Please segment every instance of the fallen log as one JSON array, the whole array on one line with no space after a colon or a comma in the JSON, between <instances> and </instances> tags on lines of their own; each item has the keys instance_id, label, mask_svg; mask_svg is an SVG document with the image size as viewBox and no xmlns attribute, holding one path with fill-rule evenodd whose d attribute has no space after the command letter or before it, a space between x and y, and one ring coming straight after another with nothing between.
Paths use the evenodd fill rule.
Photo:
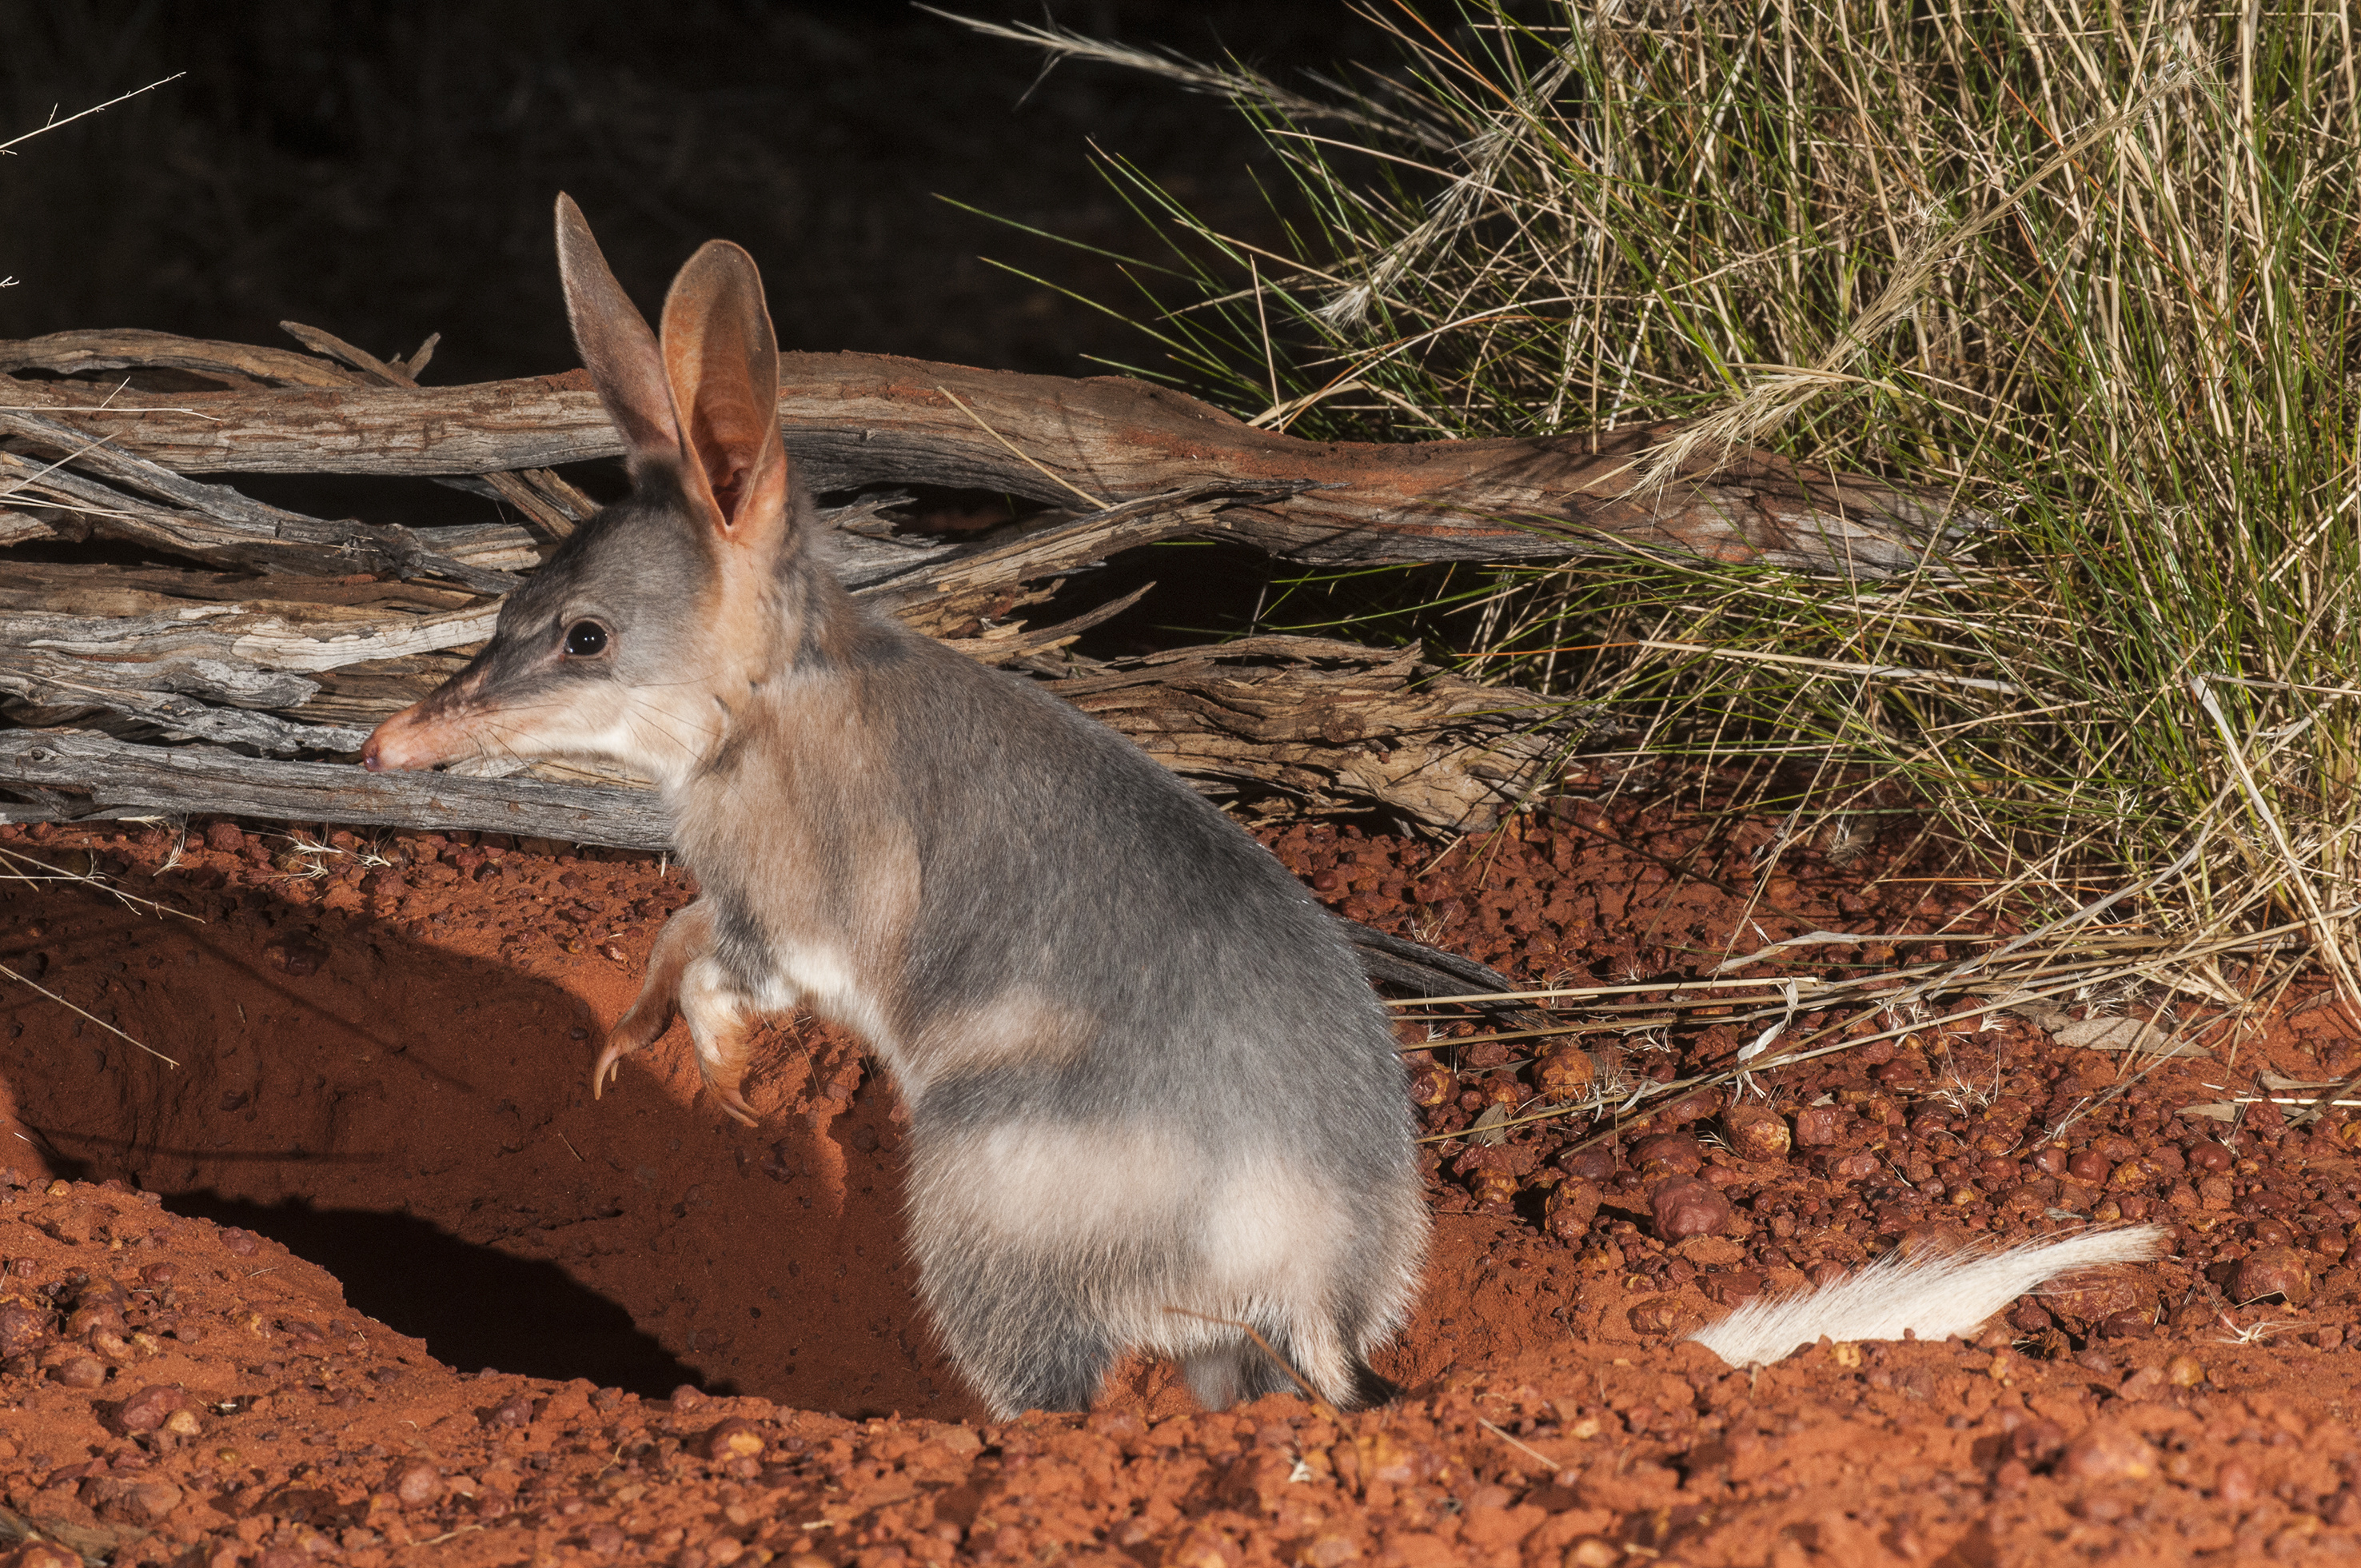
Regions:
<instances>
[{"instance_id":1,"label":"fallen log","mask_svg":"<svg viewBox=\"0 0 2361 1568\"><path fill-rule=\"evenodd\" d=\"M225 487L202 485L32 414L0 410L0 435L13 433L53 458L0 450L0 497L12 504L0 521L0 543L91 533L126 540L192 560L265 572L337 576L363 571L402 578L440 577L483 593L504 593L522 578L459 558L432 536L459 530L412 531L397 525L326 521L257 503ZM66 466L93 469L116 483L111 487ZM465 543L479 544L480 530L469 529Z\"/></svg>"},{"instance_id":2,"label":"fallen log","mask_svg":"<svg viewBox=\"0 0 2361 1568\"><path fill-rule=\"evenodd\" d=\"M1553 784L1561 762L1593 717L1587 709L1470 683L1422 662L1416 648L1389 651L1321 639L1265 637L1107 663L1074 660L1047 687L1126 735L1161 763L1214 794L1246 788L1283 795L1317 810L1377 807L1437 833L1479 830ZM548 763L495 778L459 773L370 775L343 762L263 762L210 746L157 747L80 729L0 730L0 789L43 792L32 806L0 808L0 820L44 820L137 812L174 817L215 812L430 830L491 830L636 849L665 843L655 792L642 781L588 783L583 770ZM169 705L170 683L99 694L85 685L82 697L179 735L283 750L351 750L365 734L365 726L299 725L220 707L195 716ZM367 707L389 712L440 682L442 671L417 674ZM12 666L0 662L0 690L9 686Z\"/></svg>"},{"instance_id":3,"label":"fallen log","mask_svg":"<svg viewBox=\"0 0 2361 1568\"><path fill-rule=\"evenodd\" d=\"M43 797L29 807L0 807L0 820L47 820L218 813L287 821L425 829L471 828L624 848L660 849L669 842L663 814L654 792L569 784L534 779L486 779L432 773L373 774L354 765L258 759L208 745L155 747L80 731L0 730L0 782Z\"/></svg>"},{"instance_id":4,"label":"fallen log","mask_svg":"<svg viewBox=\"0 0 2361 1568\"><path fill-rule=\"evenodd\" d=\"M916 483L1007 492L1061 506L1081 498L1097 510L1161 492L1245 481L1307 486L1283 500L1235 508L1235 535L1278 556L1311 564L1555 560L1629 547L1850 576L1880 576L1921 568L1960 522L1942 503L1861 477L1806 472L1769 453L1733 452L1653 488L1638 478L1636 463L1679 427L1663 424L1565 437L1400 444L1316 443L1251 426L1184 393L1123 378L1064 378L859 354L785 354L780 418L790 452L816 490ZM127 408L115 387L8 377L5 402L32 411L60 441L98 442L175 473L236 472L435 476L489 474L611 456L621 450L584 371L447 388L284 384L148 396ZM82 333L0 345L0 366L55 373L123 367L169 363L161 334L102 334L112 353L98 355ZM205 364L202 345L173 339L174 365ZM218 374L244 376L224 357Z\"/></svg>"},{"instance_id":5,"label":"fallen log","mask_svg":"<svg viewBox=\"0 0 2361 1568\"><path fill-rule=\"evenodd\" d=\"M320 724L305 708L322 686L288 678L473 647L491 635L498 601L473 597L450 609L424 612L414 589L380 607L292 601L289 577L266 577L247 602L176 603L173 578L145 571L142 589L69 569L67 593L10 595L12 582L60 582L59 574L0 562L0 603L20 601L0 611L0 691L38 710L31 721L53 725L93 707L157 722L166 737L253 744L273 755L352 751L361 738ZM1050 521L974 543L896 546L844 534L844 544L872 546L840 565L854 592L975 658L1001 664L1062 644L1137 599L1137 594L1059 626L1029 630L1006 614L1030 598L1026 584L1077 571L1124 548L1192 532L1219 534L1223 509L1242 495L1285 494L1286 485L1174 492L1082 517ZM412 665L360 708L340 704L339 722L380 718L431 689L451 668ZM298 722L280 726L199 714L188 701L160 702L158 692L280 713ZM857 506L822 514L825 521L856 524L872 512ZM99 601L97 609L38 608L56 598ZM202 578L189 597L204 597Z\"/></svg>"},{"instance_id":6,"label":"fallen log","mask_svg":"<svg viewBox=\"0 0 2361 1568\"><path fill-rule=\"evenodd\" d=\"M0 791L19 797L7 817L208 812L418 828L476 828L646 848L663 841L653 795L631 781L551 764L520 776L371 781L343 762L371 724L445 680L489 631L503 593L591 508L550 466L618 452L606 414L582 373L449 388L417 387L433 339L406 359L380 360L316 328L289 326L314 355L135 332L63 334L0 346L0 543L113 539L196 567L0 558L0 715L35 730L0 736ZM1210 791L1279 791L1317 809L1379 808L1438 832L1477 829L1544 788L1588 715L1523 693L1477 686L1403 652L1277 636L1111 663L1044 656L1136 600L1137 593L1057 626L1029 627L1012 613L1115 554L1172 538L1227 539L1304 563L1553 562L1628 549L1866 577L1939 565L1938 546L1965 526L1926 499L1856 476L1812 475L1753 452L1643 488L1633 466L1672 426L1526 441L1322 444L1253 427L1180 393L1119 378L1066 380L862 355L788 355L779 413L791 450L815 489L864 494L829 513L842 578L856 594L976 659L1021 668ZM188 475L237 472L423 476L516 506L530 522L420 528L308 517ZM1014 492L1049 509L976 537L911 532L896 516L899 483Z\"/></svg>"},{"instance_id":7,"label":"fallen log","mask_svg":"<svg viewBox=\"0 0 2361 1568\"><path fill-rule=\"evenodd\" d=\"M1424 663L1418 649L1379 650L1343 641L1299 637L1259 637L1149 654L1051 680L1047 688L1127 736L1157 760L1203 786L1252 786L1332 811L1369 805L1441 833L1481 830L1521 802L1547 790L1572 748L1598 716L1588 707L1544 701L1513 688L1484 687Z\"/></svg>"}]
</instances>

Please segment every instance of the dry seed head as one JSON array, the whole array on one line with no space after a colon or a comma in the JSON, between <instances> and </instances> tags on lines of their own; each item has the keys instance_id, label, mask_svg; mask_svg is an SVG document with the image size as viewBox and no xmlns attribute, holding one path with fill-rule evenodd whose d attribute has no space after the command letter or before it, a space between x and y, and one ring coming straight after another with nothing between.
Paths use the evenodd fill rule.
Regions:
<instances>
[{"instance_id":1,"label":"dry seed head","mask_svg":"<svg viewBox=\"0 0 2361 1568\"><path fill-rule=\"evenodd\" d=\"M1820 849L1830 864L1840 868L1857 861L1870 848L1870 835L1862 829L1857 818L1845 816L1831 817L1821 831Z\"/></svg>"}]
</instances>

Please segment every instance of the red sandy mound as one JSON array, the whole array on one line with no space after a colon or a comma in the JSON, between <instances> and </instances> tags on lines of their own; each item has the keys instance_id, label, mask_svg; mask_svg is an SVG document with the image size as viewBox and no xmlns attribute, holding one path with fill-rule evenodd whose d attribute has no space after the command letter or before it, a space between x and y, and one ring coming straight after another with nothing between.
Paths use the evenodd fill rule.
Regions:
<instances>
[{"instance_id":1,"label":"red sandy mound","mask_svg":"<svg viewBox=\"0 0 2361 1568\"><path fill-rule=\"evenodd\" d=\"M1343 1418L1290 1397L1204 1416L1157 1365L1127 1368L1096 1414L984 1425L917 1310L897 1223L896 1104L842 1038L807 1025L778 1031L748 1091L765 1123L745 1130L702 1100L677 1036L631 1062L602 1102L587 1093L597 1036L631 999L653 931L693 891L656 859L456 839L324 839L328 853L217 823L181 850L163 831L0 830L1 845L196 916L162 916L77 883L18 892L0 915L0 961L88 1011L86 1018L0 978L0 1106L16 1175L0 1198L0 1542L29 1532L121 1562L1008 1562L1710 1563L2273 1561L2354 1552L2361 1504L2350 1479L2359 1279L2344 1260L2361 1178L2337 1127L2295 1133L2259 1105L2237 1132L2177 1113L2267 1069L2312 1082L2351 1069L2348 1026L2329 1008L2163 1069L2113 1097L2117 1059L2064 1047L2030 1023L1913 1036L1777 1074L1767 1123L1697 1095L1600 1145L1563 1119L1433 1149L1438 1245L1417 1321L1381 1368L1412 1388L1397 1407ZM1810 929L1930 932L1958 911L1957 890L1872 854L1839 867L1808 851L1750 899L1762 825L1584 807L1455 851L1299 825L1274 847L1335 906L1538 980L1662 977ZM1676 1335L1728 1303L1909 1245L2053 1230L2090 1215L2169 1223L2175 1256L2020 1305L1976 1343L1825 1347L1759 1374L1732 1372ZM1725 1059L1741 1041L1688 1024L1581 1058L1482 1040L1415 1058L1429 1127L1445 1135L1576 1074Z\"/></svg>"}]
</instances>

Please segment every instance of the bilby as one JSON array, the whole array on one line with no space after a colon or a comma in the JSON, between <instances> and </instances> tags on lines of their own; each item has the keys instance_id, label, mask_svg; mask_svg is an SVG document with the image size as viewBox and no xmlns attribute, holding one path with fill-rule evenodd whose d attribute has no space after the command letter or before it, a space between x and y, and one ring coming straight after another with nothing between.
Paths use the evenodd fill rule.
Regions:
<instances>
[{"instance_id":1,"label":"bilby","mask_svg":"<svg viewBox=\"0 0 2361 1568\"><path fill-rule=\"evenodd\" d=\"M584 523L501 608L493 639L450 683L379 727L362 753L368 768L423 768L476 756L610 759L658 780L676 849L702 891L661 933L642 993L609 1035L593 1083L684 1016L707 1084L733 1115L752 1119L740 1089L756 1017L804 1005L856 1031L888 1069L909 1111L906 1219L923 1298L950 1356L994 1413L1087 1408L1116 1356L1136 1350L1173 1358L1209 1409L1305 1383L1343 1407L1389 1392L1367 1358L1400 1327L1420 1276L1427 1233L1406 1082L1388 1021L1346 938L1299 883L1241 828L1127 741L1057 700L856 605L829 571L828 542L778 430L778 349L755 264L735 245L709 242L677 274L654 334L615 280L578 209L558 198L556 247L575 340L625 446L632 493Z\"/></svg>"}]
</instances>

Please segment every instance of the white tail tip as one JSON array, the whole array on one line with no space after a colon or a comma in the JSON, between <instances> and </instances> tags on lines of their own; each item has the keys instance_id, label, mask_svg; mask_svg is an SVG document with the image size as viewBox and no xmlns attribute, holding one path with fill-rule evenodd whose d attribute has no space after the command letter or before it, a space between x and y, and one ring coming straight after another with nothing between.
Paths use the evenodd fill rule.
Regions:
<instances>
[{"instance_id":1,"label":"white tail tip","mask_svg":"<svg viewBox=\"0 0 2361 1568\"><path fill-rule=\"evenodd\" d=\"M2012 1300L2070 1271L2151 1259L2161 1253L2168 1233L2161 1227L2149 1225L2103 1231L1982 1253L1972 1251L1906 1260L1897 1251L1830 1286L1814 1291L1751 1302L1688 1337L1736 1365L1773 1364L1824 1337L1838 1343L1902 1339L1905 1330L1926 1341L1970 1334Z\"/></svg>"}]
</instances>

